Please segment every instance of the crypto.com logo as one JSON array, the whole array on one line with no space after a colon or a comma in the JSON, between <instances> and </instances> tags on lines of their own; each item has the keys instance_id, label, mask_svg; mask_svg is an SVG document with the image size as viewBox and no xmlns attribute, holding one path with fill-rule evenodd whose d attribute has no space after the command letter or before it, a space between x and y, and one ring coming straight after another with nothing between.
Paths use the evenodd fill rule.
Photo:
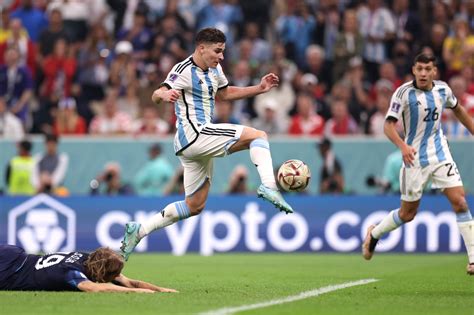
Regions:
<instances>
[{"instance_id":1,"label":"crypto.com logo","mask_svg":"<svg viewBox=\"0 0 474 315\"><path fill-rule=\"evenodd\" d=\"M11 210L8 215L8 244L16 245L19 240L19 246L24 248L27 253L37 253L41 251L47 253L61 251L69 252L75 250L76 218L74 210L61 203L49 196L44 194L40 194L19 205Z\"/></svg>"}]
</instances>

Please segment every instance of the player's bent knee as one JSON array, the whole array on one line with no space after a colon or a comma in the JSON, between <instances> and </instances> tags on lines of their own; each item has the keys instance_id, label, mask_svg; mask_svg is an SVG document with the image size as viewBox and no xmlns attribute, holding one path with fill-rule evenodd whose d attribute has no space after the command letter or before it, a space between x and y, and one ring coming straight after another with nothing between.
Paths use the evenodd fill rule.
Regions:
<instances>
[{"instance_id":1,"label":"player's bent knee","mask_svg":"<svg viewBox=\"0 0 474 315\"><path fill-rule=\"evenodd\" d=\"M463 212L467 210L468 208L467 202L465 198L464 194L459 194L452 202L452 206L455 212Z\"/></svg>"},{"instance_id":2,"label":"player's bent knee","mask_svg":"<svg viewBox=\"0 0 474 315\"><path fill-rule=\"evenodd\" d=\"M412 221L415 217L416 215L416 211L414 212L404 212L400 211L399 214L401 220L405 223Z\"/></svg>"},{"instance_id":3,"label":"player's bent knee","mask_svg":"<svg viewBox=\"0 0 474 315\"><path fill-rule=\"evenodd\" d=\"M201 213L203 210L205 206L205 201L195 200L188 200L187 198L186 203L190 211L191 216L197 215Z\"/></svg>"}]
</instances>

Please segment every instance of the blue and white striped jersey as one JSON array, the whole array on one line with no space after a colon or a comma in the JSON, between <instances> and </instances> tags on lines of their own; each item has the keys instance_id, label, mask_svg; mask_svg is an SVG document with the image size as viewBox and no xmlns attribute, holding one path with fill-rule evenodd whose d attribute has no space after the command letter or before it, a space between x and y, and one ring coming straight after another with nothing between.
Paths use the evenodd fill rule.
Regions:
<instances>
[{"instance_id":1,"label":"blue and white striped jersey","mask_svg":"<svg viewBox=\"0 0 474 315\"><path fill-rule=\"evenodd\" d=\"M200 130L203 125L212 121L214 115L215 101L215 97L218 90L228 86L228 81L220 65L215 68L210 68L206 71L203 70L194 63L192 55L173 67L166 79L161 85L181 92L180 98L175 102L176 126L177 131L175 136L174 147L176 154L180 152L193 143L197 138Z\"/></svg>"},{"instance_id":2,"label":"blue and white striped jersey","mask_svg":"<svg viewBox=\"0 0 474 315\"><path fill-rule=\"evenodd\" d=\"M414 147L417 151L415 158L414 166L426 167L430 164L436 164L443 161L451 161L452 159L446 138L441 127L441 119L442 111L446 108L455 108L458 104L457 100L449 86L445 82L436 80L435 79L433 89L426 91L417 88L415 81L408 82L399 87L392 96L389 109L385 118L392 117L398 120L402 119L405 132L405 142L409 145Z\"/></svg>"}]
</instances>

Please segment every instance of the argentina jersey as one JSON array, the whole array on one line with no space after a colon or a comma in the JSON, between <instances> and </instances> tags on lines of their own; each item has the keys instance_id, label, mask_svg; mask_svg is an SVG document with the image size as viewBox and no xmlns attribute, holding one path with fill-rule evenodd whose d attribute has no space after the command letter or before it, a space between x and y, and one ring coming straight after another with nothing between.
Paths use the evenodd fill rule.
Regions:
<instances>
[{"instance_id":1,"label":"argentina jersey","mask_svg":"<svg viewBox=\"0 0 474 315\"><path fill-rule=\"evenodd\" d=\"M165 86L170 89L174 89L180 91L181 95L175 103L176 129L177 129L174 142L174 148L177 155L196 140L203 125L212 121L214 115L215 101L215 96L218 90L228 86L228 81L224 74L221 66L219 65L215 68L210 68L205 71L196 65L191 56L174 66L161 86Z\"/></svg>"},{"instance_id":2,"label":"argentina jersey","mask_svg":"<svg viewBox=\"0 0 474 315\"><path fill-rule=\"evenodd\" d=\"M392 117L398 120L402 120L405 132L405 142L417 150L415 157L414 166L418 166L425 167L431 164L437 164L443 161L451 161L452 159L445 136L441 127L441 119L442 113L445 108L453 108L457 106L457 100L449 86L445 82L444 81L433 81L433 88L428 91L417 89L415 81L405 83L396 90L392 97L386 118Z\"/></svg>"}]
</instances>

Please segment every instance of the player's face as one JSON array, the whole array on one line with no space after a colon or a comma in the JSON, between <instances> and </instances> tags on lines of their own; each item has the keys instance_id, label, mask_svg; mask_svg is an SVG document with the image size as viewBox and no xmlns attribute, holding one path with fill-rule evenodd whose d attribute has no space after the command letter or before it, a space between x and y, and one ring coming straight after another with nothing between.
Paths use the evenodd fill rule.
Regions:
<instances>
[{"instance_id":1,"label":"player's face","mask_svg":"<svg viewBox=\"0 0 474 315\"><path fill-rule=\"evenodd\" d=\"M424 90L430 90L432 87L432 83L437 73L437 69L433 62L426 63L422 63L418 62L412 67L412 71L415 77L417 87Z\"/></svg>"},{"instance_id":2,"label":"player's face","mask_svg":"<svg viewBox=\"0 0 474 315\"><path fill-rule=\"evenodd\" d=\"M224 58L225 43L214 43L210 44L203 44L203 46L201 50L201 56L203 61L208 68L215 68Z\"/></svg>"}]
</instances>

